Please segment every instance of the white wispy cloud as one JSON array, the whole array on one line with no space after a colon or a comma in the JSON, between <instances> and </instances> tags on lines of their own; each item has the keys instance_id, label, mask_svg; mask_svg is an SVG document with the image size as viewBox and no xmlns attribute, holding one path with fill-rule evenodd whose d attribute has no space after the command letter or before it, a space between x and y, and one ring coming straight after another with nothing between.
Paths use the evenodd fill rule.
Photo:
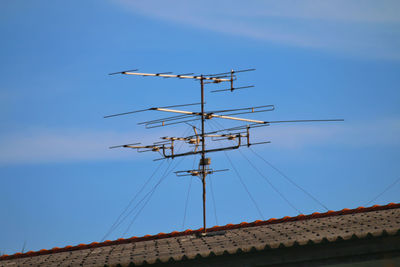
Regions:
<instances>
[{"instance_id":1,"label":"white wispy cloud","mask_svg":"<svg viewBox=\"0 0 400 267\"><path fill-rule=\"evenodd\" d=\"M144 144L151 144L164 134L159 132L152 134L141 132L116 132L61 129L36 129L21 133L8 133L0 135L0 164L50 163L55 162L68 162L110 160L122 160L131 159L138 156L136 152L128 149L108 149L109 146L134 142L133 137L140 136L140 141ZM340 145L348 147L395 146L400 146L400 119L388 119L366 122L349 122L330 124L309 124L273 125L262 128L254 129L252 139L261 141L268 140L272 141L275 145L284 149L293 150L302 149L312 146L319 146Z\"/></svg>"},{"instance_id":2,"label":"white wispy cloud","mask_svg":"<svg viewBox=\"0 0 400 267\"><path fill-rule=\"evenodd\" d=\"M67 162L105 160L112 160L131 159L136 156L136 152L126 149L108 149L109 146L131 143L138 140L133 140L137 133L131 132L125 132L121 133L102 131L90 131L75 129L76 130L66 129L37 129L29 130L24 132L3 134L0 138L0 164L36 163ZM149 141L153 136L146 135L140 140L144 142Z\"/></svg>"},{"instance_id":3,"label":"white wispy cloud","mask_svg":"<svg viewBox=\"0 0 400 267\"><path fill-rule=\"evenodd\" d=\"M391 0L374 1L338 0L329 0L325 1L311 0L298 1L294 0L234 1L221 0L217 1L206 0L198 2L194 1L174 0L169 1L153 0L142 1L116 0L117 3L134 13L174 22L182 25L195 27L217 32L251 38L273 43L335 51L360 56L396 60L400 59L400 15L400 2Z\"/></svg>"}]
</instances>

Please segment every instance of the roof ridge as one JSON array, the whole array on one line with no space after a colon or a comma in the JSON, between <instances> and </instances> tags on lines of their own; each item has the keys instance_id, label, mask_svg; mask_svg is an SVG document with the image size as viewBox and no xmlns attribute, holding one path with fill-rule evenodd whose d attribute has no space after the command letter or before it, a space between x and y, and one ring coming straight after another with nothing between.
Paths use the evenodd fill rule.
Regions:
<instances>
[{"instance_id":1,"label":"roof ridge","mask_svg":"<svg viewBox=\"0 0 400 267\"><path fill-rule=\"evenodd\" d=\"M168 233L161 233L154 235L146 235L141 237L121 238L113 241L107 240L103 242L93 242L89 244L81 244L74 246L68 246L61 248L55 247L51 249L42 249L38 251L29 251L25 253L17 253L10 255L4 255L0 256L0 260L6 260L27 257L43 255L62 252L86 249L121 244L137 242L158 239L197 234L202 232L203 228L200 229L194 230L189 229L181 232L175 231ZM266 220L257 220L253 222L244 222L237 224L229 224L222 226L215 226L207 229L208 232L227 230L250 227L287 222L304 220L336 216L360 213L381 210L400 208L400 203L390 203L382 206L380 205L376 205L369 207L360 207L353 209L348 209L346 208L339 211L334 211L330 210L324 213L315 212L308 215L301 214L294 217L285 216L285 217L278 219L273 218Z\"/></svg>"}]
</instances>

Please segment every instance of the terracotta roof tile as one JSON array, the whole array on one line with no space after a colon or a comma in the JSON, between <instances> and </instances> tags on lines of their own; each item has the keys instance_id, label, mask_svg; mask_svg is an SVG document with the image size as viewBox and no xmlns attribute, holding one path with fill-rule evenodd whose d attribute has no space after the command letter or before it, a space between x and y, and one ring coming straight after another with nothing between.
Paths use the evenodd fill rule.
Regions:
<instances>
[{"instance_id":1,"label":"terracotta roof tile","mask_svg":"<svg viewBox=\"0 0 400 267\"><path fill-rule=\"evenodd\" d=\"M283 247L299 246L312 243L332 242L357 238L366 238L376 236L400 234L400 204L391 203L384 206L360 207L353 209L343 209L339 211L330 211L323 213L316 212L309 215L299 215L295 217L285 217L278 219L272 218L266 221L243 222L239 224L228 224L224 226L217 226L207 229L210 233L222 232L221 236L217 234L204 238L196 238L197 234L201 233L202 229L188 230L182 232L160 233L156 235L146 235L142 237L133 237L126 239L121 238L113 241L107 240L100 243L96 242L47 250L43 249L35 252L17 253L13 255L2 255L0 259L4 265L15 260L21 263L24 259L34 265L41 261L48 260L56 262L61 261L78 262L87 261L86 265L90 262L109 262L118 262L122 260L136 264L148 263L174 261L199 257L208 257L212 254L217 255L241 253L257 250L272 249Z\"/></svg>"}]
</instances>

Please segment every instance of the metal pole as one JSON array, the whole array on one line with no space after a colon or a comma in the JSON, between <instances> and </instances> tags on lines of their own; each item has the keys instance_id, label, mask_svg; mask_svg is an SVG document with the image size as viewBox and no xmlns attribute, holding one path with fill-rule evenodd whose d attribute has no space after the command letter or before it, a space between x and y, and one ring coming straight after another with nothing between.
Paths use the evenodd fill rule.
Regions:
<instances>
[{"instance_id":1,"label":"metal pole","mask_svg":"<svg viewBox=\"0 0 400 267\"><path fill-rule=\"evenodd\" d=\"M202 176L203 196L203 229L204 235L206 232L206 180L205 159L205 132L204 125L205 121L204 114L204 82L202 74L200 79L201 83L201 109L202 117L201 115L202 130L202 135L201 133L202 141L202 147L201 160L202 166L201 164L202 172Z\"/></svg>"}]
</instances>

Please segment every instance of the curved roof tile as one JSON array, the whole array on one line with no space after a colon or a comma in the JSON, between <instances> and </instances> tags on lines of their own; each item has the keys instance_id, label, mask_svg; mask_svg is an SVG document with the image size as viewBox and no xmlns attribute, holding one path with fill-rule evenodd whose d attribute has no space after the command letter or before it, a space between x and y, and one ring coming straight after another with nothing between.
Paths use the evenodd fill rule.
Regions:
<instances>
[{"instance_id":1,"label":"curved roof tile","mask_svg":"<svg viewBox=\"0 0 400 267\"><path fill-rule=\"evenodd\" d=\"M206 230L209 232L231 231L249 228L250 232L242 232L243 237L234 241L232 236L229 240L230 244L222 244L217 242L206 245L198 241L200 239L185 239L184 242L189 242L190 246L197 248L195 251L186 251L177 247L169 247L171 244L162 244L168 248L169 254L162 256L155 254L156 256L142 258L141 263L146 262L155 262L156 260L167 261L174 261L185 258L191 259L195 257L206 257L212 253L215 255L228 254L269 248L288 247L309 243L332 242L340 240L363 238L370 236L392 235L400 233L400 225L396 225L396 227L389 227L374 229L366 226L362 223L350 231L343 228L339 229L340 235L329 233L329 231L315 233L320 228L306 231L303 237L299 234L306 225L297 225L293 229L278 227L280 223L290 223L307 220L312 220L337 216L395 209L399 209L400 214L400 204L390 203L383 206L375 205L371 207L360 207L353 209L343 209L339 211L328 211L324 213L315 212L309 215L300 215L293 217L286 216L279 219L272 218L266 221L258 220L250 223L244 222L237 224L228 224L224 226L215 226ZM142 242L142 241L161 240L168 238L176 238L186 236L190 236L202 233L202 228L195 230L188 229L182 232L175 231L170 233L159 233L155 235L146 235L141 237L121 238L113 241L109 240L102 242L93 242L89 244L81 244L74 246L66 246L62 248L55 247L48 250L44 249L37 251L29 251L25 253L16 253L12 255L4 255L0 256L1 261L65 252L69 252L118 245ZM276 228L277 233L273 232L269 233L270 241L267 245L262 239L259 244L248 245L247 239L252 239L252 235L256 236L260 234L250 227L257 227L265 225L277 225ZM135 259L134 264L140 263ZM257 231L266 231L261 229L257 229ZM175 254L174 249L178 251Z\"/></svg>"}]
</instances>

